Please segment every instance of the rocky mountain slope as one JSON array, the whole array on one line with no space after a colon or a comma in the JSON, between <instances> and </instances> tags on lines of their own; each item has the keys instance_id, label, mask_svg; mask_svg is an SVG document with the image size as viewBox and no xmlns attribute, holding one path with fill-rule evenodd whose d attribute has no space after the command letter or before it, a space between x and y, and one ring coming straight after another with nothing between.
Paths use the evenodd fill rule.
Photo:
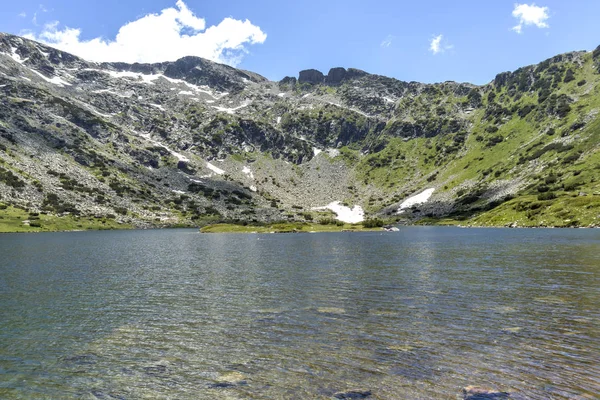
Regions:
<instances>
[{"instance_id":1,"label":"rocky mountain slope","mask_svg":"<svg viewBox=\"0 0 600 400\"><path fill-rule=\"evenodd\" d=\"M404 82L354 69L332 68L327 75L315 70L301 71L298 78L289 77L275 83L256 74L193 57L157 64L94 63L17 36L0 34L0 219L0 223L23 230L100 227L198 225L213 221L234 220L250 222L314 220L326 223L337 217L355 222L367 218L439 221L446 217L471 225L590 226L600 225L600 118L600 50L568 53L516 71L499 74L490 84L480 86L450 82L435 84Z\"/></svg>"}]
</instances>

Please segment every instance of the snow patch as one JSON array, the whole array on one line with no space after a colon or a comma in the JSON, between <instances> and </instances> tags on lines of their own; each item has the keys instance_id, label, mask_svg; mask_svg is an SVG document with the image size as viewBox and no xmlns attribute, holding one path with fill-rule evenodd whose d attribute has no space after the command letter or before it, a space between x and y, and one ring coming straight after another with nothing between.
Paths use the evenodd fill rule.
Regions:
<instances>
[{"instance_id":1,"label":"snow patch","mask_svg":"<svg viewBox=\"0 0 600 400\"><path fill-rule=\"evenodd\" d=\"M435 190L435 188L429 188L420 193L410 197L403 201L398 209L398 213L402 213L406 209L411 207L414 205L422 204L427 202Z\"/></svg>"},{"instance_id":2,"label":"snow patch","mask_svg":"<svg viewBox=\"0 0 600 400\"><path fill-rule=\"evenodd\" d=\"M126 94L122 94L112 91L108 89L102 89L100 90L92 91L92 93L98 94L107 93L118 97L127 98L131 97L134 94L130 92L126 92Z\"/></svg>"},{"instance_id":3,"label":"snow patch","mask_svg":"<svg viewBox=\"0 0 600 400\"><path fill-rule=\"evenodd\" d=\"M182 95L187 95L191 96L195 94L194 93L190 91L181 91L177 94Z\"/></svg>"},{"instance_id":4,"label":"snow patch","mask_svg":"<svg viewBox=\"0 0 600 400\"><path fill-rule=\"evenodd\" d=\"M179 153L174 151L168 147L161 143L152 139L151 138L149 133L139 133L139 137L140 136L150 142L157 146L161 147L165 149L172 155L178 159L178 161L189 162L189 159L183 155Z\"/></svg>"},{"instance_id":5,"label":"snow patch","mask_svg":"<svg viewBox=\"0 0 600 400\"><path fill-rule=\"evenodd\" d=\"M304 95L303 94L302 98L307 98L312 95L310 94L312 93L308 93Z\"/></svg>"},{"instance_id":6,"label":"snow patch","mask_svg":"<svg viewBox=\"0 0 600 400\"><path fill-rule=\"evenodd\" d=\"M46 81L46 82L51 83L58 86L71 86L71 84L70 83L65 81L59 77L54 76L56 77L49 78L38 72L32 69L29 69L31 72L37 75Z\"/></svg>"},{"instance_id":7,"label":"snow patch","mask_svg":"<svg viewBox=\"0 0 600 400\"><path fill-rule=\"evenodd\" d=\"M337 157L340 153L338 149L336 149L330 148L326 150L326 151L331 158Z\"/></svg>"},{"instance_id":8,"label":"snow patch","mask_svg":"<svg viewBox=\"0 0 600 400\"><path fill-rule=\"evenodd\" d=\"M166 111L163 106L158 104L154 104L150 103L150 105L162 111Z\"/></svg>"},{"instance_id":9,"label":"snow patch","mask_svg":"<svg viewBox=\"0 0 600 400\"><path fill-rule=\"evenodd\" d=\"M163 79L173 84L186 86L192 91L189 95L196 94L193 92L207 94L215 99L219 99L229 94L227 93L223 93L213 92L209 87L204 85L200 86L194 85L184 80L178 79L170 78L162 74L145 74L127 71L95 70L97 69L85 69L88 70L102 72L109 74L112 78L131 78L142 81L139 83L154 85L156 80ZM188 95L188 90L180 92L180 94ZM176 88L170 88L170 90L176 90Z\"/></svg>"},{"instance_id":10,"label":"snow patch","mask_svg":"<svg viewBox=\"0 0 600 400\"><path fill-rule=\"evenodd\" d=\"M315 147L313 147L313 152L314 156L316 156L322 152L322 150Z\"/></svg>"},{"instance_id":11,"label":"snow patch","mask_svg":"<svg viewBox=\"0 0 600 400\"><path fill-rule=\"evenodd\" d=\"M249 187L252 192L257 192L257 187L253 185Z\"/></svg>"},{"instance_id":12,"label":"snow patch","mask_svg":"<svg viewBox=\"0 0 600 400\"><path fill-rule=\"evenodd\" d=\"M280 116L278 117L277 118L277 124L280 124L282 119L282 117Z\"/></svg>"},{"instance_id":13,"label":"snow patch","mask_svg":"<svg viewBox=\"0 0 600 400\"><path fill-rule=\"evenodd\" d=\"M346 206L343 206L340 201L335 201L323 207L312 208L312 210L318 211L326 210L326 209L330 210L336 214L336 219L346 223L359 223L364 221L364 211L361 206L357 205L351 208Z\"/></svg>"},{"instance_id":14,"label":"snow patch","mask_svg":"<svg viewBox=\"0 0 600 400\"><path fill-rule=\"evenodd\" d=\"M28 58L24 59L21 58L17 53L17 48L11 48L11 53L9 56L15 61L20 64L24 64L23 63L28 60Z\"/></svg>"},{"instance_id":15,"label":"snow patch","mask_svg":"<svg viewBox=\"0 0 600 400\"><path fill-rule=\"evenodd\" d=\"M225 174L225 171L215 166L209 162L207 162L207 168L219 175L221 175Z\"/></svg>"},{"instance_id":16,"label":"snow patch","mask_svg":"<svg viewBox=\"0 0 600 400\"><path fill-rule=\"evenodd\" d=\"M253 173L249 167L245 166L244 167L242 171L245 174L251 179L254 179L254 177Z\"/></svg>"},{"instance_id":17,"label":"snow patch","mask_svg":"<svg viewBox=\"0 0 600 400\"><path fill-rule=\"evenodd\" d=\"M395 100L391 99L392 98L386 97L384 95L383 99L387 102L391 103L395 103Z\"/></svg>"},{"instance_id":18,"label":"snow patch","mask_svg":"<svg viewBox=\"0 0 600 400\"><path fill-rule=\"evenodd\" d=\"M185 194L185 192L180 190L172 190L172 192L179 194Z\"/></svg>"},{"instance_id":19,"label":"snow patch","mask_svg":"<svg viewBox=\"0 0 600 400\"><path fill-rule=\"evenodd\" d=\"M230 114L235 114L237 110L241 109L250 105L251 101L249 100L245 100L240 106L232 108L229 108L217 106L211 106L219 111L224 112Z\"/></svg>"},{"instance_id":20,"label":"snow patch","mask_svg":"<svg viewBox=\"0 0 600 400\"><path fill-rule=\"evenodd\" d=\"M143 75L138 73L127 71L119 71L103 70L99 70L102 72L108 73L111 77L116 78L135 78L135 79L139 78Z\"/></svg>"},{"instance_id":21,"label":"snow patch","mask_svg":"<svg viewBox=\"0 0 600 400\"><path fill-rule=\"evenodd\" d=\"M286 95L286 93L278 93L277 96L282 98L283 97L287 96Z\"/></svg>"}]
</instances>

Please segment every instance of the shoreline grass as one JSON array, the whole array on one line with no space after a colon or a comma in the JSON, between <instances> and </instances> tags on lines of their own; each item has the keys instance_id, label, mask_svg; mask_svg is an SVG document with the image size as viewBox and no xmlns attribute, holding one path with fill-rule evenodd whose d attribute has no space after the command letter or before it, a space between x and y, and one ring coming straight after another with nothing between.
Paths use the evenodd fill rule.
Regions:
<instances>
[{"instance_id":1,"label":"shoreline grass","mask_svg":"<svg viewBox=\"0 0 600 400\"><path fill-rule=\"evenodd\" d=\"M120 230L133 229L133 225L121 223L111 218L101 218L77 216L72 215L58 216L47 214L30 213L24 210L10 206L5 207L7 208L0 209L0 233L26 233L49 232L74 231L101 230Z\"/></svg>"}]
</instances>

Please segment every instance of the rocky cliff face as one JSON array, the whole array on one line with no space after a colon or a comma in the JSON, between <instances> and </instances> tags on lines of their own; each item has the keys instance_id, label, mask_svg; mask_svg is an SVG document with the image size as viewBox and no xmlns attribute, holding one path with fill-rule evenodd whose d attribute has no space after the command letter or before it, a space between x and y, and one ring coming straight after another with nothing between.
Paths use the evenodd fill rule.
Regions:
<instances>
[{"instance_id":1,"label":"rocky cliff face","mask_svg":"<svg viewBox=\"0 0 600 400\"><path fill-rule=\"evenodd\" d=\"M337 201L364 207L370 217L418 218L449 215L497 225L509 220L529 224L595 224L598 186L593 171L598 168L599 50L566 54L510 73L499 74L489 85L479 86L449 82L434 85L404 82L354 69L332 68L327 75L315 70L300 71L299 77L271 82L257 74L189 56L175 62L152 64L94 63L20 37L0 33L0 203L51 216L72 215L144 226L192 224L215 220L263 221L267 220L321 218L315 208ZM402 207L406 199L426 189L435 189L426 203ZM579 212L575 203L591 207Z\"/></svg>"}]
</instances>

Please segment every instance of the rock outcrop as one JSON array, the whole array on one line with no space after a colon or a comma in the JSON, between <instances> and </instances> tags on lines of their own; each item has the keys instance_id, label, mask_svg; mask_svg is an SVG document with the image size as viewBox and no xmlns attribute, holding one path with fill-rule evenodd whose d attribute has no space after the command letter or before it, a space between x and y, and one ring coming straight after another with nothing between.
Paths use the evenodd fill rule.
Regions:
<instances>
[{"instance_id":1,"label":"rock outcrop","mask_svg":"<svg viewBox=\"0 0 600 400\"><path fill-rule=\"evenodd\" d=\"M324 82L325 77L322 72L319 71L314 69L310 69L306 70L300 71L299 75L298 82L302 83L319 84Z\"/></svg>"},{"instance_id":2,"label":"rock outcrop","mask_svg":"<svg viewBox=\"0 0 600 400\"><path fill-rule=\"evenodd\" d=\"M347 74L346 68L338 67L336 68L331 68L327 76L326 77L325 82L330 85L336 85L342 83L342 82L345 78Z\"/></svg>"}]
</instances>

